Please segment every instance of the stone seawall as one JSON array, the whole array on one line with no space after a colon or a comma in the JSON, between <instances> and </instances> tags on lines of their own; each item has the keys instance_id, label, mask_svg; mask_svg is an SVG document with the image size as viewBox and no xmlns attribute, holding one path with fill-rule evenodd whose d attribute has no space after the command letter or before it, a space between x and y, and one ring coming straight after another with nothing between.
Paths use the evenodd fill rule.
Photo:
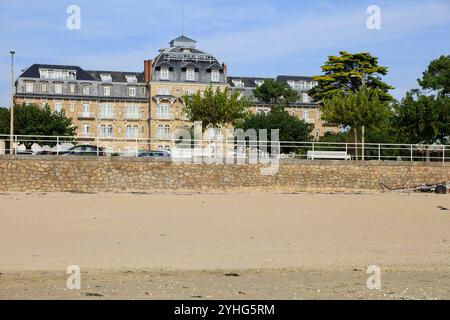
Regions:
<instances>
[{"instance_id":1,"label":"stone seawall","mask_svg":"<svg viewBox=\"0 0 450 320\"><path fill-rule=\"evenodd\" d=\"M298 192L306 191L319 192L342 191L350 192L363 191L381 191L380 182L393 187L411 186L426 183L450 182L450 163L392 162L320 161L285 161L280 164L278 173L272 176L261 175L262 165L179 164L168 161L153 161L146 159L106 157L102 158L82 157L58 157L22 156L18 157L0 156L0 192L141 192L164 191L198 191L209 192L238 191L275 191Z\"/></svg>"}]
</instances>

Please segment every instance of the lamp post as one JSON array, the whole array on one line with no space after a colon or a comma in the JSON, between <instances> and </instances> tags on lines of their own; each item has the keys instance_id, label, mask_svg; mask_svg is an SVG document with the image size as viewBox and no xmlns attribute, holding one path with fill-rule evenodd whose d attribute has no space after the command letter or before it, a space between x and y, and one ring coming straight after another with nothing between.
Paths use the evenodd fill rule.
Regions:
<instances>
[{"instance_id":1,"label":"lamp post","mask_svg":"<svg viewBox=\"0 0 450 320\"><path fill-rule=\"evenodd\" d=\"M14 56L15 52L16 51L12 50L10 51L11 57L11 94L10 119L10 155L14 154L13 142L14 136Z\"/></svg>"},{"instance_id":2,"label":"lamp post","mask_svg":"<svg viewBox=\"0 0 450 320\"><path fill-rule=\"evenodd\" d=\"M361 156L362 161L366 160L365 159L365 146L364 148L365 142L365 127L364 123L361 127L362 131L361 143L361 147L362 151ZM365 82L364 75L352 75L349 77L356 77L361 79L362 87L366 86L365 85Z\"/></svg>"}]
</instances>

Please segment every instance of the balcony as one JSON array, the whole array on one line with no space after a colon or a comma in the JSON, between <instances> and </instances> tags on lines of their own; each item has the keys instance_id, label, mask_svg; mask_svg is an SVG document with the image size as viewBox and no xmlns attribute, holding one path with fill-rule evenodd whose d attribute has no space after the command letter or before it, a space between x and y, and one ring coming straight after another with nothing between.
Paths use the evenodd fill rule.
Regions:
<instances>
[{"instance_id":1,"label":"balcony","mask_svg":"<svg viewBox=\"0 0 450 320\"><path fill-rule=\"evenodd\" d=\"M115 120L116 118L116 117L115 113L100 113L98 117L101 120Z\"/></svg>"},{"instance_id":2,"label":"balcony","mask_svg":"<svg viewBox=\"0 0 450 320\"><path fill-rule=\"evenodd\" d=\"M99 138L102 139L108 140L116 138L115 137L115 135L113 134L104 133L100 133L100 134Z\"/></svg>"},{"instance_id":3,"label":"balcony","mask_svg":"<svg viewBox=\"0 0 450 320\"><path fill-rule=\"evenodd\" d=\"M157 135L157 139L160 140L171 140L172 138L170 133L158 133Z\"/></svg>"},{"instance_id":4,"label":"balcony","mask_svg":"<svg viewBox=\"0 0 450 320\"><path fill-rule=\"evenodd\" d=\"M144 120L142 114L138 113L125 113L124 118L126 120L136 120L136 121L140 120Z\"/></svg>"},{"instance_id":5,"label":"balcony","mask_svg":"<svg viewBox=\"0 0 450 320\"><path fill-rule=\"evenodd\" d=\"M173 118L173 114L171 113L156 113L156 119L161 120L172 120Z\"/></svg>"},{"instance_id":6,"label":"balcony","mask_svg":"<svg viewBox=\"0 0 450 320\"><path fill-rule=\"evenodd\" d=\"M79 133L77 137L79 139L93 139L95 137L93 133L87 132L81 132L83 133Z\"/></svg>"},{"instance_id":7,"label":"balcony","mask_svg":"<svg viewBox=\"0 0 450 320\"><path fill-rule=\"evenodd\" d=\"M78 112L77 118L80 119L95 119L95 114L90 112L80 112L79 114Z\"/></svg>"}]
</instances>

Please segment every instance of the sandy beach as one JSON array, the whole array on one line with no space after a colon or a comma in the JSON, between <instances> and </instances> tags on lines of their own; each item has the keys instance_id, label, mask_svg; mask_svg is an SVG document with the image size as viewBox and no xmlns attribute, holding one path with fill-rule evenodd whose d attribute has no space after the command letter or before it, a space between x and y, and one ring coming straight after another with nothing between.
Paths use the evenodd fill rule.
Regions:
<instances>
[{"instance_id":1,"label":"sandy beach","mask_svg":"<svg viewBox=\"0 0 450 320\"><path fill-rule=\"evenodd\" d=\"M450 197L446 195L422 194L302 194L263 193L220 194L0 194L0 299L116 299L120 298L131 299L338 299L450 299ZM67 290L66 285L66 268L70 265L79 265L82 273L82 290ZM366 288L367 268L370 264L380 266L382 273L382 289L370 290Z\"/></svg>"}]
</instances>

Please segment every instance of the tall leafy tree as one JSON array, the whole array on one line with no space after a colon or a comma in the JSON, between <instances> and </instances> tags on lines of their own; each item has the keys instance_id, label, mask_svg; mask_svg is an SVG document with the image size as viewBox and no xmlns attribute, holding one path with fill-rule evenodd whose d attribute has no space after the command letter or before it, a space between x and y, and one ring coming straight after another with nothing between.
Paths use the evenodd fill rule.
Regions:
<instances>
[{"instance_id":1,"label":"tall leafy tree","mask_svg":"<svg viewBox=\"0 0 450 320\"><path fill-rule=\"evenodd\" d=\"M450 135L450 98L446 96L427 96L422 94L417 91L410 91L402 101L394 105L394 124L400 137L404 142L413 144L418 143L432 144L433 143L447 143Z\"/></svg>"},{"instance_id":2,"label":"tall leafy tree","mask_svg":"<svg viewBox=\"0 0 450 320\"><path fill-rule=\"evenodd\" d=\"M237 127L244 130L255 129L258 135L260 129L266 129L270 135L270 130L279 129L279 137L280 141L296 142L301 141L310 141L312 138L311 133L313 129L313 124L308 124L303 120L291 115L281 106L271 108L273 109L266 114L251 114L242 122ZM281 145L281 152L294 151L296 148Z\"/></svg>"},{"instance_id":3,"label":"tall leafy tree","mask_svg":"<svg viewBox=\"0 0 450 320\"><path fill-rule=\"evenodd\" d=\"M346 93L340 92L335 93L331 98L326 98L321 107L322 119L332 124L343 126L349 126L353 128L355 144L358 143L358 127L369 128L375 127L381 123L390 116L391 109L387 101L383 101L382 94L377 90L369 89L363 86L359 91ZM362 142L365 143L365 135L363 129L362 136Z\"/></svg>"},{"instance_id":4,"label":"tall leafy tree","mask_svg":"<svg viewBox=\"0 0 450 320\"><path fill-rule=\"evenodd\" d=\"M269 80L265 80L263 84L253 90L254 96L263 102L275 105L285 105L298 101L298 96L297 91L293 90L286 82L278 81L271 79L267 79Z\"/></svg>"},{"instance_id":5,"label":"tall leafy tree","mask_svg":"<svg viewBox=\"0 0 450 320\"><path fill-rule=\"evenodd\" d=\"M27 135L36 136L40 135L51 136L75 136L76 128L72 123L71 119L67 118L64 112L52 112L48 106L41 108L35 105L18 105L14 107L14 134L19 135ZM0 108L0 134L9 134L10 126L10 110L5 108Z\"/></svg>"},{"instance_id":6,"label":"tall leafy tree","mask_svg":"<svg viewBox=\"0 0 450 320\"><path fill-rule=\"evenodd\" d=\"M379 98L383 101L394 101L393 97L387 92L393 88L381 80L381 77L387 74L389 68L378 65L378 58L373 56L369 53L358 53L354 54L343 51L341 51L339 56L329 56L328 59L322 67L323 75L314 77L314 80L318 82L318 85L310 90L308 94L317 101L323 101L324 99L331 98L335 95L341 93L347 94L357 92L364 84L367 88L379 91Z\"/></svg>"},{"instance_id":7,"label":"tall leafy tree","mask_svg":"<svg viewBox=\"0 0 450 320\"><path fill-rule=\"evenodd\" d=\"M423 74L422 79L418 79L418 82L424 90L433 90L437 91L440 95L450 95L450 55L445 56L443 55L437 59L432 61L429 65L427 69Z\"/></svg>"},{"instance_id":8,"label":"tall leafy tree","mask_svg":"<svg viewBox=\"0 0 450 320\"><path fill-rule=\"evenodd\" d=\"M248 108L253 104L250 100L241 97L239 92L231 92L227 87L223 89L218 88L214 90L211 86L205 90L204 95L199 92L191 96L184 96L183 99L185 103L184 111L191 121L201 121L202 123L203 130L210 128L219 128L222 126L235 125L238 121L243 119L248 114Z\"/></svg>"}]
</instances>

